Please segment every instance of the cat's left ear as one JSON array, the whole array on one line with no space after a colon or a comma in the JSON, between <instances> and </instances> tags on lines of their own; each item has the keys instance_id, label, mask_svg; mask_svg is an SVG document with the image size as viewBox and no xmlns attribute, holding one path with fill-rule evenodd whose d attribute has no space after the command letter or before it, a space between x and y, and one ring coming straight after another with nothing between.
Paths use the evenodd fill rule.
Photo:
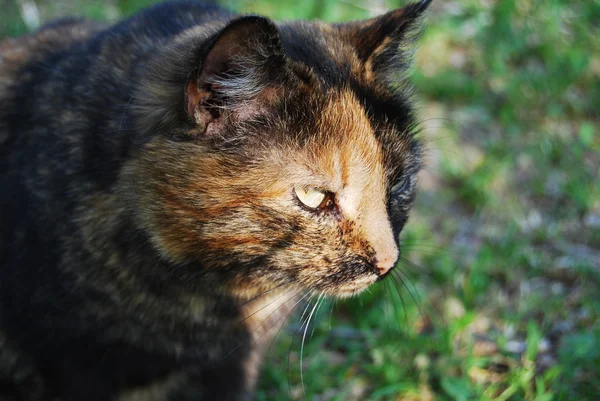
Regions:
<instances>
[{"instance_id":1,"label":"cat's left ear","mask_svg":"<svg viewBox=\"0 0 600 401\"><path fill-rule=\"evenodd\" d=\"M248 117L260 110L262 101L274 93L268 89L275 87L286 69L286 60L278 29L272 21L263 17L250 15L233 20L207 43L200 63L190 76L186 88L186 110L189 118L202 128L207 129L221 118L222 111L239 118Z\"/></svg>"},{"instance_id":2,"label":"cat's left ear","mask_svg":"<svg viewBox=\"0 0 600 401\"><path fill-rule=\"evenodd\" d=\"M411 63L411 53L414 47L414 43L420 32L424 13L433 0L423 0L371 19L341 24L336 25L342 37L354 47L360 61L364 64L367 71L375 76L387 75L389 73L398 72L406 69Z\"/></svg>"}]
</instances>

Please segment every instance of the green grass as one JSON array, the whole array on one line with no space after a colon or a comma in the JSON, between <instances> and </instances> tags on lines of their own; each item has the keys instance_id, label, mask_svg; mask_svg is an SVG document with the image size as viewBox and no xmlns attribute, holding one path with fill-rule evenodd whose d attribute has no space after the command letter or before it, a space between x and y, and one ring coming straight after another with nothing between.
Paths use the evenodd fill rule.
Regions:
<instances>
[{"instance_id":1,"label":"green grass","mask_svg":"<svg viewBox=\"0 0 600 401\"><path fill-rule=\"evenodd\" d=\"M598 400L600 396L600 148L599 106L600 102L600 1L594 0L435 1L419 50L412 78L418 90L425 130L428 165L421 176L421 194L404 235L404 257L413 262L400 264L404 285L389 280L356 300L324 304L312 320L302 352L304 394L300 374L301 336L299 316L291 320L289 329L281 332L268 353L257 400L511 400L515 401ZM230 0L222 2L235 10L265 14L275 18L317 18L335 22L370 16L368 1L252 1ZM103 3L65 0L50 3L37 0L42 21L69 12L112 21L152 2L148 0L122 0ZM28 31L16 3L9 3L0 13L0 35L15 35ZM399 7L399 1L386 1L387 7Z\"/></svg>"}]
</instances>

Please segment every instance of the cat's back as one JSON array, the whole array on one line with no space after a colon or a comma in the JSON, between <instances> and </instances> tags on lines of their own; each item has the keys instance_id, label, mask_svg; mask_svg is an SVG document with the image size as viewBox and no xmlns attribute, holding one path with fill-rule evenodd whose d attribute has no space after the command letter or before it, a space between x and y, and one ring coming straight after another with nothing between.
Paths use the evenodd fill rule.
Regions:
<instances>
[{"instance_id":1,"label":"cat's back","mask_svg":"<svg viewBox=\"0 0 600 401\"><path fill-rule=\"evenodd\" d=\"M129 56L135 58L138 53L160 43L162 39L167 39L176 35L186 28L211 22L230 18L232 14L216 5L197 1L172 1L161 3L115 25L111 26L104 23L77 18L65 18L48 23L34 33L16 38L7 38L0 41L0 97L6 96L7 92L20 78L19 73L24 67L46 62L46 66L51 67L47 62L49 56L91 52L103 44L116 50L119 45L127 46L127 49L121 48L121 53L114 53L115 60ZM134 51L125 55L124 50ZM84 47L88 41L91 47Z\"/></svg>"},{"instance_id":2,"label":"cat's back","mask_svg":"<svg viewBox=\"0 0 600 401\"><path fill-rule=\"evenodd\" d=\"M46 59L52 55L67 51L71 47L86 40L103 28L101 24L93 23L79 19L65 19L47 25L34 34L16 38L8 38L0 43L0 106L0 142L0 146L8 147L6 143L11 135L5 116L15 107L14 100L17 96L15 92L20 84L37 79L30 74L22 73L28 65L40 65Z\"/></svg>"},{"instance_id":3,"label":"cat's back","mask_svg":"<svg viewBox=\"0 0 600 401\"><path fill-rule=\"evenodd\" d=\"M75 18L67 18L49 24L32 34L17 38L9 38L0 42L0 96L6 96L6 91L19 79L18 72L26 65L40 62L50 54L62 52L77 44L88 39L104 27L102 24Z\"/></svg>"}]
</instances>

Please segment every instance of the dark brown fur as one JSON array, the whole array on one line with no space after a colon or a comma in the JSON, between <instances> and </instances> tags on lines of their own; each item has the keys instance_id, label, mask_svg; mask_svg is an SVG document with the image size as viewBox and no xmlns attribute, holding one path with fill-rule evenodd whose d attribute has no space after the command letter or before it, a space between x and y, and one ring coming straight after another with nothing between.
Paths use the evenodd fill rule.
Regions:
<instances>
[{"instance_id":1,"label":"dark brown fur","mask_svg":"<svg viewBox=\"0 0 600 401\"><path fill-rule=\"evenodd\" d=\"M236 17L214 6L183 2L161 4L111 28L79 20L58 21L34 34L0 43L0 362L0 399L31 401L120 400L251 400L263 350L295 305L308 294L346 298L383 279L398 257L398 239L414 197L415 175L420 166L420 147L413 134L415 123L404 74L420 16L430 1L424 1L369 21L337 25L314 22L275 23L257 16ZM327 207L311 209L296 195L298 186L328 193Z\"/></svg>"}]
</instances>

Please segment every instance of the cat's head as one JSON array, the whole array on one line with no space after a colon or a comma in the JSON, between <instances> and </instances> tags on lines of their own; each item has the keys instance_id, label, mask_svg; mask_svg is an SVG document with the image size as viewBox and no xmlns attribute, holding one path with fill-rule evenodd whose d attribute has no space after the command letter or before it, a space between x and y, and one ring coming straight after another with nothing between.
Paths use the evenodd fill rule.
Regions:
<instances>
[{"instance_id":1,"label":"cat's head","mask_svg":"<svg viewBox=\"0 0 600 401\"><path fill-rule=\"evenodd\" d=\"M186 267L177 271L192 281L199 275L212 277L215 284L240 297L250 297L275 287L290 285L339 297L354 295L386 275L396 264L399 252L398 236L407 219L415 191L416 174L420 166L420 146L414 136L415 122L404 76L422 13L431 1L423 1L369 20L335 25L316 22L275 23L263 17L250 16L186 32L151 63L135 100L138 128L144 139L137 156L128 168L139 222L163 257Z\"/></svg>"}]
</instances>

